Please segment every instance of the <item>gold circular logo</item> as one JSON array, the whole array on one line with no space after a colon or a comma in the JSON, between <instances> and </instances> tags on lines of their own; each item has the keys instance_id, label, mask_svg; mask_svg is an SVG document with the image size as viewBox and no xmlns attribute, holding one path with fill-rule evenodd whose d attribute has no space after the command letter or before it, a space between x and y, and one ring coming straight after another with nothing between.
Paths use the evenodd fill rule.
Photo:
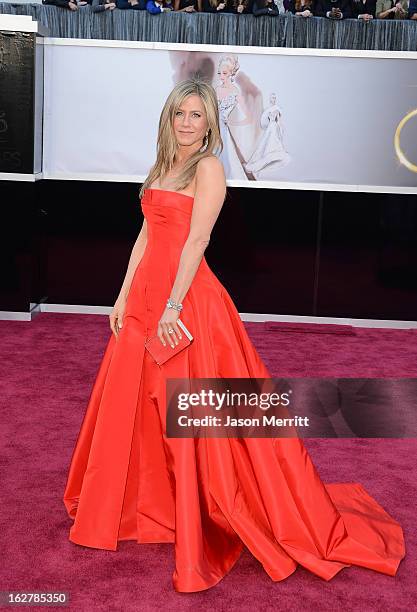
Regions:
<instances>
[{"instance_id":1,"label":"gold circular logo","mask_svg":"<svg viewBox=\"0 0 417 612\"><path fill-rule=\"evenodd\" d=\"M409 161L405 155L401 148L400 141L400 135L403 128L406 124L412 117L417 115L417 108L404 116L398 125L395 132L394 141L395 150L398 158L400 162L404 165L411 171L417 173L417 165Z\"/></svg>"}]
</instances>

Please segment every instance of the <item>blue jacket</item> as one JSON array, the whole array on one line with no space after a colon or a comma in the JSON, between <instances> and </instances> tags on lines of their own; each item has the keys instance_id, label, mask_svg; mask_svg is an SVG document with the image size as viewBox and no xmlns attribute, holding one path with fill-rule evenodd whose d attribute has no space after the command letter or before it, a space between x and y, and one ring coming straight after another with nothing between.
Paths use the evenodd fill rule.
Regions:
<instances>
[{"instance_id":1,"label":"blue jacket","mask_svg":"<svg viewBox=\"0 0 417 612\"><path fill-rule=\"evenodd\" d=\"M148 0L146 4L146 9L152 14L157 14L162 12L161 8L160 6L156 4L154 0ZM165 4L165 6L170 7L171 7L171 2Z\"/></svg>"}]
</instances>

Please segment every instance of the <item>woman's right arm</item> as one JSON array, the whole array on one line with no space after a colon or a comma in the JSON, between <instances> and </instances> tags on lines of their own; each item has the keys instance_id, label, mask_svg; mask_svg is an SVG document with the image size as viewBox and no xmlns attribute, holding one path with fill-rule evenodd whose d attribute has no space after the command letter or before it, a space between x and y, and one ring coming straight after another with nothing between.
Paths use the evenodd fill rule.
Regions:
<instances>
[{"instance_id":1,"label":"woman's right arm","mask_svg":"<svg viewBox=\"0 0 417 612\"><path fill-rule=\"evenodd\" d=\"M145 251L147 242L147 222L145 217L143 223L143 224L135 243L132 249L127 270L122 286L119 293L119 298L127 299L135 271L141 260Z\"/></svg>"},{"instance_id":2,"label":"woman's right arm","mask_svg":"<svg viewBox=\"0 0 417 612\"><path fill-rule=\"evenodd\" d=\"M140 232L132 249L130 258L124 281L120 290L119 295L109 316L109 321L111 330L117 339L119 331L122 328L124 313L129 292L135 271L141 260L145 251L147 242L147 222L145 217Z\"/></svg>"}]
</instances>

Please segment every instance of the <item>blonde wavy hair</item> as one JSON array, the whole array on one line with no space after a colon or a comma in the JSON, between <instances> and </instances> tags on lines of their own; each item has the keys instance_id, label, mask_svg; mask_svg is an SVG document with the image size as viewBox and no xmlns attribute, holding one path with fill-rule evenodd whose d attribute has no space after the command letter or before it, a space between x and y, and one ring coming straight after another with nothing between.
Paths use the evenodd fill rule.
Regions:
<instances>
[{"instance_id":1,"label":"blonde wavy hair","mask_svg":"<svg viewBox=\"0 0 417 612\"><path fill-rule=\"evenodd\" d=\"M138 196L142 198L145 190L157 179L162 178L172 169L177 149L177 144L173 127L173 123L176 112L186 97L193 94L200 96L206 113L207 121L208 141L207 148L202 153L198 150L186 161L180 174L176 178L174 185L176 191L184 190L194 178L199 160L220 153L223 149L223 142L220 134L218 102L216 93L212 85L203 79L197 76L179 82L170 93L165 103L160 116L157 143L157 158L142 186Z\"/></svg>"},{"instance_id":2,"label":"blonde wavy hair","mask_svg":"<svg viewBox=\"0 0 417 612\"><path fill-rule=\"evenodd\" d=\"M226 64L229 66L231 74L232 80L240 69L240 65L237 56L229 55L223 55L219 60L218 65L218 69L217 73L220 74L222 64Z\"/></svg>"}]
</instances>

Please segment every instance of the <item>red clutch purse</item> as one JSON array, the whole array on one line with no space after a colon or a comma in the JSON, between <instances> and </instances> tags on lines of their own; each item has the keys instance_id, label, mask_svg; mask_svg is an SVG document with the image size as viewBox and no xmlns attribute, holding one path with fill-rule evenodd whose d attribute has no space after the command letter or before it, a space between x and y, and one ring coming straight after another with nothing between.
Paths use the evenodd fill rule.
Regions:
<instances>
[{"instance_id":1,"label":"red clutch purse","mask_svg":"<svg viewBox=\"0 0 417 612\"><path fill-rule=\"evenodd\" d=\"M145 347L158 365L161 365L169 359L190 345L193 340L193 337L182 321L177 318L177 323L183 333L182 334L182 338L178 340L178 344L172 348L169 343L164 346L157 335L150 337L145 343Z\"/></svg>"}]
</instances>

